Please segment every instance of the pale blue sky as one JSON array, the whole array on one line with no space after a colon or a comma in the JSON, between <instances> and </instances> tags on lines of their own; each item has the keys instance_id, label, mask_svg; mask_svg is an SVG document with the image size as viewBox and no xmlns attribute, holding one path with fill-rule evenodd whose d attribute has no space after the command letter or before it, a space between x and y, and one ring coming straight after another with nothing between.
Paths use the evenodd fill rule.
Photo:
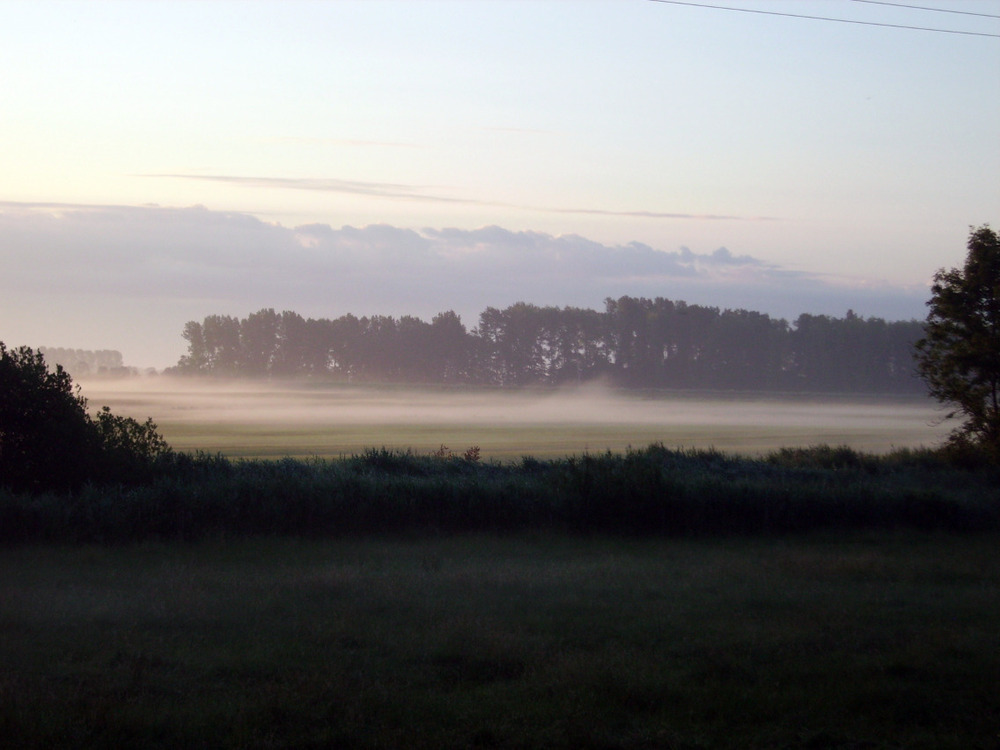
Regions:
<instances>
[{"instance_id":1,"label":"pale blue sky","mask_svg":"<svg viewBox=\"0 0 1000 750\"><path fill-rule=\"evenodd\" d=\"M0 339L12 344L119 348L132 364L170 365L182 351L182 323L212 313L243 315L264 306L283 306L316 316L379 312L416 313L462 306L466 324L483 307L517 301L598 306L608 293L642 293L791 314L772 305L778 296L844 311L858 296L920 299L934 270L962 262L968 225L1000 220L1000 39L838 23L636 0L405 2L7 2L0 3L0 240ZM407 285L389 275L384 247L363 245L351 289L326 300L303 293L296 281L303 235L290 230L308 224L358 227L383 224L404 230L455 230L470 243L489 225L509 231L488 250L489 258L519 257L526 237L547 236L546 254L567 234L584 238L621 269L602 295L602 277L553 279L548 289L530 281L530 261L509 269L504 288L481 284L481 299L470 294L474 270L450 287L413 250ZM693 0L710 5L1000 34L1000 20L842 0ZM708 260L719 247L756 260L757 277L711 276L698 291L661 272L629 267L629 243L639 243L666 262L683 247ZM232 235L211 230L235 214L256 218L245 274L275 262L284 270L276 284L235 282L213 259L237 252ZM907 4L1000 16L1000 0L919 0ZM344 233L339 233L323 263L301 266L310 283L327 273L334 291ZM150 300L165 266L175 274L153 310L134 311L136 301ZM435 252L473 258L482 246L442 244L435 234ZM81 288L81 267L97 263L93 279ZM892 314L874 300L864 314ZM370 242L376 233L361 232L351 241ZM899 313L919 316L918 303Z\"/></svg>"}]
</instances>

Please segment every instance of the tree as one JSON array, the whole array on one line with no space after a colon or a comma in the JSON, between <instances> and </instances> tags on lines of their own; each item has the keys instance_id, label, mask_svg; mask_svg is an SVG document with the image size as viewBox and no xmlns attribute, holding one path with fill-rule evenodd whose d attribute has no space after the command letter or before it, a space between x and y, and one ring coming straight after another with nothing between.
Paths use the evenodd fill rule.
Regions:
<instances>
[{"instance_id":1,"label":"tree","mask_svg":"<svg viewBox=\"0 0 1000 750\"><path fill-rule=\"evenodd\" d=\"M88 478L92 481L130 484L142 482L149 479L156 461L171 454L172 450L164 438L158 433L156 424L149 418L142 423L132 418L113 414L108 406L103 406L92 423L95 430L97 443L97 455L93 464L89 467Z\"/></svg>"},{"instance_id":2,"label":"tree","mask_svg":"<svg viewBox=\"0 0 1000 750\"><path fill-rule=\"evenodd\" d=\"M952 433L952 441L958 444L973 444L984 449L996 460L1000 460L1000 236L987 225L970 229L967 258L963 269L940 270L935 275L923 338L916 342L916 358L918 371L927 384L931 395L940 402L956 407L947 417L961 413L965 422Z\"/></svg>"},{"instance_id":3,"label":"tree","mask_svg":"<svg viewBox=\"0 0 1000 750\"><path fill-rule=\"evenodd\" d=\"M177 365L178 369L186 373L204 373L208 368L208 356L205 338L202 324L195 321L191 321L185 324L182 336L188 343L188 354L181 357Z\"/></svg>"},{"instance_id":4,"label":"tree","mask_svg":"<svg viewBox=\"0 0 1000 750\"><path fill-rule=\"evenodd\" d=\"M146 478L155 461L171 452L151 420L140 423L131 418L114 416L106 406L94 421L87 412L87 402L73 385L69 375L60 365L50 372L41 353L24 346L11 351L0 341L0 486L19 492L75 490L86 482L134 482Z\"/></svg>"},{"instance_id":5,"label":"tree","mask_svg":"<svg viewBox=\"0 0 1000 750\"><path fill-rule=\"evenodd\" d=\"M81 483L85 475L92 441L92 430L86 410L86 402L73 387L70 375L58 364L55 371L49 371L42 354L25 347L10 350L0 341L0 485L19 491L30 491L50 488L67 489Z\"/></svg>"},{"instance_id":6,"label":"tree","mask_svg":"<svg viewBox=\"0 0 1000 750\"><path fill-rule=\"evenodd\" d=\"M436 363L436 375L441 382L450 383L462 382L469 375L470 363L471 340L458 314L450 310L433 316L429 338L429 346L431 355Z\"/></svg>"},{"instance_id":7,"label":"tree","mask_svg":"<svg viewBox=\"0 0 1000 750\"><path fill-rule=\"evenodd\" d=\"M238 333L239 349L240 353L239 362L240 374L261 377L269 375L279 344L279 331L281 324L281 317L271 307L252 314L239 322Z\"/></svg>"}]
</instances>

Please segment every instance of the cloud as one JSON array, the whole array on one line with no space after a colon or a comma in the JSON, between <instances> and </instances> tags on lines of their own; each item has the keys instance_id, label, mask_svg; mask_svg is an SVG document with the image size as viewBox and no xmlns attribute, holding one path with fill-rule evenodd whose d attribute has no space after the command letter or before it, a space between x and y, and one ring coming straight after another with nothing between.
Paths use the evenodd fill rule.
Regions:
<instances>
[{"instance_id":1,"label":"cloud","mask_svg":"<svg viewBox=\"0 0 1000 750\"><path fill-rule=\"evenodd\" d=\"M755 259L748 255L735 256L725 247L720 247L712 253L712 260L720 264L727 265L751 265L758 266L762 265L761 261Z\"/></svg>"},{"instance_id":2,"label":"cloud","mask_svg":"<svg viewBox=\"0 0 1000 750\"><path fill-rule=\"evenodd\" d=\"M628 211L622 211L582 208L534 208L529 210L535 210L554 213L569 214L629 217L638 218L665 219L690 219L720 221L776 221L776 217L756 216L749 217L721 214L700 214L646 211L642 210Z\"/></svg>"},{"instance_id":3,"label":"cloud","mask_svg":"<svg viewBox=\"0 0 1000 750\"><path fill-rule=\"evenodd\" d=\"M270 143L284 143L309 146L318 145L326 145L371 148L369 147L389 148L420 149L424 147L414 143L395 141L376 141L357 139L350 139L284 136L262 139Z\"/></svg>"},{"instance_id":4,"label":"cloud","mask_svg":"<svg viewBox=\"0 0 1000 750\"><path fill-rule=\"evenodd\" d=\"M284 189L328 192L357 195L394 200L414 201L511 209L545 213L655 219L688 219L714 221L777 221L776 217L758 216L742 216L723 214L702 214L641 210L613 210L588 207L568 207L532 206L427 193L428 187L389 183L378 183L325 178L290 178L222 175L174 174L165 173L138 175L147 178L176 179L207 182L213 182L257 188Z\"/></svg>"},{"instance_id":5,"label":"cloud","mask_svg":"<svg viewBox=\"0 0 1000 750\"><path fill-rule=\"evenodd\" d=\"M284 178L220 175L149 174L139 176L151 178L162 178L221 183L249 187L287 189L329 192L408 200L424 200L440 202L468 202L463 200L438 196L420 195L421 187L389 183L379 183L319 178Z\"/></svg>"},{"instance_id":6,"label":"cloud","mask_svg":"<svg viewBox=\"0 0 1000 750\"><path fill-rule=\"evenodd\" d=\"M626 295L668 298L711 306L752 309L791 319L803 312L843 315L849 307L863 315L893 319L922 317L928 289L903 289L882 283L800 274L724 248L699 253L685 246L669 252L638 242L610 246L576 235L559 236L490 226L477 229L307 225L291 228L264 222L246 214L214 211L201 207L179 208L0 203L0 244L5 272L0 276L0 339L11 345L120 349L130 365L160 367L175 363L185 347L180 335L185 322L213 314L245 315L264 307L294 310L308 317L337 317L345 313L429 316L453 308L471 328L487 306L503 307L521 300L542 305L602 308L604 298Z\"/></svg>"}]
</instances>

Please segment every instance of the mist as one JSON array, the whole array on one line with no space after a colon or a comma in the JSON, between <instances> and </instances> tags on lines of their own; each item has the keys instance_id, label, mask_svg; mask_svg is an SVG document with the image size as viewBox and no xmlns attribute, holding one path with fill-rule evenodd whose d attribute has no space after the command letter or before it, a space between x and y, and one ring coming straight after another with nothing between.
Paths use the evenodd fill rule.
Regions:
<instances>
[{"instance_id":1,"label":"mist","mask_svg":"<svg viewBox=\"0 0 1000 750\"><path fill-rule=\"evenodd\" d=\"M882 397L824 398L805 396L786 398L669 393L635 394L597 384L555 389L503 391L344 386L309 386L297 384L162 377L82 381L82 393L95 409L107 404L113 411L140 419L152 417L174 449L216 452L237 456L339 456L382 446L428 453L443 445L458 450L478 444L485 457L511 458L523 455L570 455L626 449L660 441L669 448L714 448L729 452L759 454L780 448L831 443L882 454L895 448L935 446L947 435L941 412L927 399Z\"/></svg>"}]
</instances>

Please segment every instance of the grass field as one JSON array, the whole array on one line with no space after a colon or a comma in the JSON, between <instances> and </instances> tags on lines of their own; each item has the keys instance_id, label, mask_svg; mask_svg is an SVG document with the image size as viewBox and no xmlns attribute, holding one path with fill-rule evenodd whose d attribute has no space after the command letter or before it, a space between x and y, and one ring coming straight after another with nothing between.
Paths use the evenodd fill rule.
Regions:
<instances>
[{"instance_id":1,"label":"grass field","mask_svg":"<svg viewBox=\"0 0 1000 750\"><path fill-rule=\"evenodd\" d=\"M174 449L248 458L353 456L342 461L226 461L215 456L177 457L149 487L86 486L76 496L0 494L6 547L0 547L0 746L7 748L935 748L1000 747L1000 566L996 482L990 470L953 468L926 454L895 454L883 460L837 448L783 453L766 461L667 449L699 447L746 454L827 443L875 453L938 443L945 433L928 403L901 400L713 398L587 391L534 393L199 385L160 379L84 386L91 406L157 422ZM471 445L481 446L483 462L458 457ZM428 457L444 444L455 456Z\"/></svg>"},{"instance_id":2,"label":"grass field","mask_svg":"<svg viewBox=\"0 0 1000 750\"><path fill-rule=\"evenodd\" d=\"M1000 744L1000 560L997 535L946 536L908 533L742 540L624 540L537 535L299 541L250 539L183 545L28 547L0 550L0 736L8 748L490 747L529 748L992 748Z\"/></svg>"},{"instance_id":3,"label":"grass field","mask_svg":"<svg viewBox=\"0 0 1000 750\"><path fill-rule=\"evenodd\" d=\"M107 404L117 413L141 419L151 416L175 450L217 452L241 458L339 457L377 446L429 454L444 445L456 451L479 445L484 459L511 460L527 455L548 458L637 447L660 441L669 448L713 448L727 452L759 455L779 448L822 444L845 445L864 452L884 453L896 448L938 445L952 425L936 424L942 415L928 399L796 396L784 398L723 394L710 396L675 393L631 393L591 387L565 391L505 392L390 388L277 386L246 381L232 384L165 378L142 379L83 383L83 393L95 408Z\"/></svg>"}]
</instances>

